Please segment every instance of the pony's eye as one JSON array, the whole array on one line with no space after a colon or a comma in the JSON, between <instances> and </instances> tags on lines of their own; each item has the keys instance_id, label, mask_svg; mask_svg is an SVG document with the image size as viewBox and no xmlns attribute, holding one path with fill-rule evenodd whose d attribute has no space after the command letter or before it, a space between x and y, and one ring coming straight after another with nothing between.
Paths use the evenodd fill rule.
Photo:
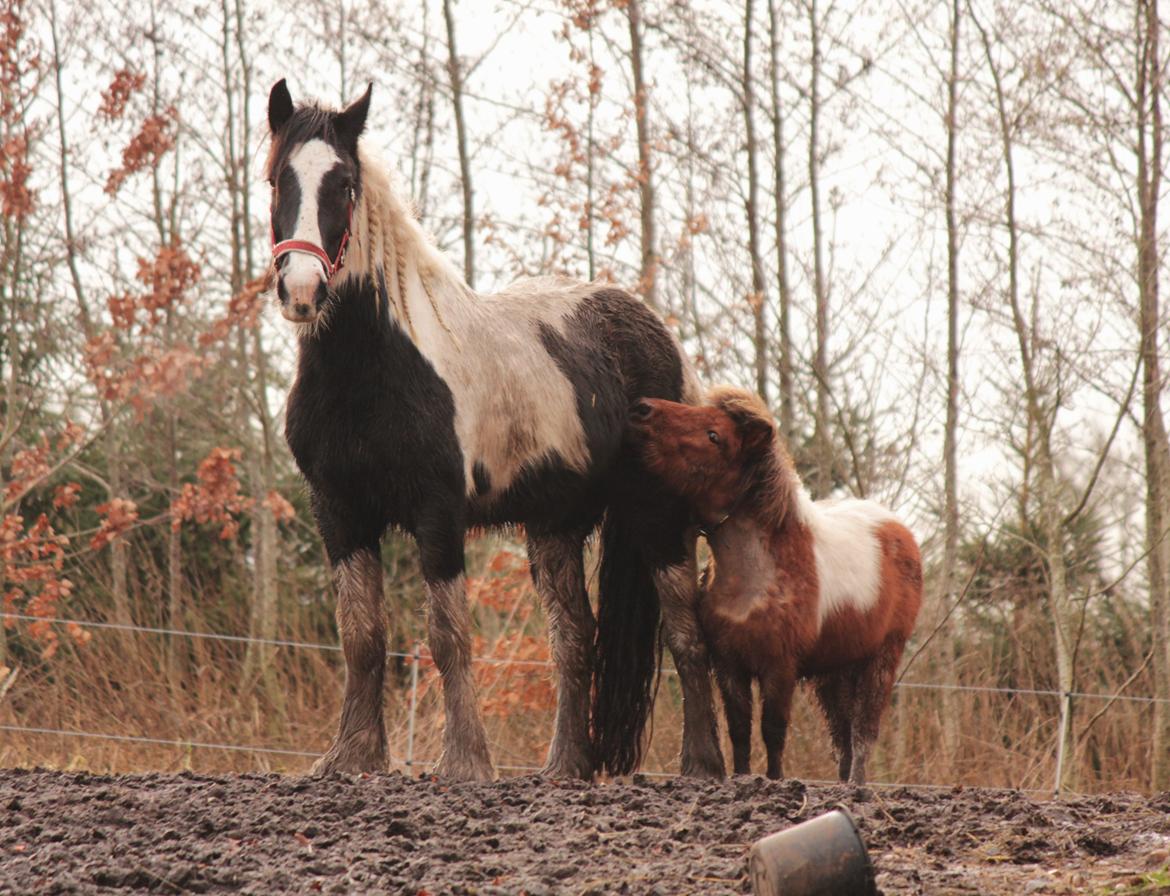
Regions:
<instances>
[{"instance_id":1,"label":"pony's eye","mask_svg":"<svg viewBox=\"0 0 1170 896\"><path fill-rule=\"evenodd\" d=\"M709 440L714 444L719 444L720 440L718 434L712 430L707 433Z\"/></svg>"}]
</instances>

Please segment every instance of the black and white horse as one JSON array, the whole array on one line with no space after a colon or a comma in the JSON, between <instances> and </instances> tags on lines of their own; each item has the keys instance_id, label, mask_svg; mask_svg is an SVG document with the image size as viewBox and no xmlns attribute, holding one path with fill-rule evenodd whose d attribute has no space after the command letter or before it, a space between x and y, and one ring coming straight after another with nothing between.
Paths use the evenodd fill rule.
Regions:
<instances>
[{"instance_id":1,"label":"black and white horse","mask_svg":"<svg viewBox=\"0 0 1170 896\"><path fill-rule=\"evenodd\" d=\"M428 641L442 678L446 724L437 774L460 780L488 780L494 772L471 676L470 621L464 586L464 536L469 527L523 523L534 582L548 613L552 653L558 669L558 708L545 774L590 778L596 769L625 774L638 764L651 698L660 612L684 691L683 774L722 776L706 656L696 622L695 534L679 501L658 491L623 444L629 405L642 396L697 403L700 389L675 340L657 317L627 293L607 286L550 278L524 280L495 295L477 295L434 247L386 172L361 142L371 91L340 112L293 101L283 79L269 96L271 211L277 291L283 315L299 327L299 362L285 420L288 444L309 485L314 513L334 571L338 602L336 612L347 672L339 732L316 772L384 770L388 760L382 706L386 627L378 543L389 526L411 532L418 544L429 599ZM597 623L586 594L583 541L602 523Z\"/></svg>"}]
</instances>

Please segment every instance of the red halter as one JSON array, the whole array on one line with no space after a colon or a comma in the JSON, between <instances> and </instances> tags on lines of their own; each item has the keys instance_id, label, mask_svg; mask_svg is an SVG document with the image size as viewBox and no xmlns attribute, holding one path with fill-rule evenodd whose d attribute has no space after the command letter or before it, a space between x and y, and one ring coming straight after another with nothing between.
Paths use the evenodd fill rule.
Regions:
<instances>
[{"instance_id":1,"label":"red halter","mask_svg":"<svg viewBox=\"0 0 1170 896\"><path fill-rule=\"evenodd\" d=\"M344 263L347 247L350 237L354 204L351 197L348 207L347 222L336 257L331 259L322 247L308 241L291 239L277 243L270 226L270 238L273 242L272 251L274 264L278 264L283 255L295 252L311 255L321 263L326 273L326 280L331 279L341 268Z\"/></svg>"}]
</instances>

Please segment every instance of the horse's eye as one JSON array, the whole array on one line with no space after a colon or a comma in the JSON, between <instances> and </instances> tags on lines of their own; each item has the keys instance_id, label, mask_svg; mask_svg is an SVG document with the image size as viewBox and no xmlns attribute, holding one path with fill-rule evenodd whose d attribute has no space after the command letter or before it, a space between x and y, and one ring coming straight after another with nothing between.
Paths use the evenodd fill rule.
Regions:
<instances>
[{"instance_id":1,"label":"horse's eye","mask_svg":"<svg viewBox=\"0 0 1170 896\"><path fill-rule=\"evenodd\" d=\"M718 434L712 430L707 433L709 440L714 444L719 444L720 440Z\"/></svg>"}]
</instances>

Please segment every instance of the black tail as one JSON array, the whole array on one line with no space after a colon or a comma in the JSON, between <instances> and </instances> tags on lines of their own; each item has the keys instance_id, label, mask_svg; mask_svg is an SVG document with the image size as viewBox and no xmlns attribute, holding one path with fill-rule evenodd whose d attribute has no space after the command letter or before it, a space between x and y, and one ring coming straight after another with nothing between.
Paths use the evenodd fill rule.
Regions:
<instances>
[{"instance_id":1,"label":"black tail","mask_svg":"<svg viewBox=\"0 0 1170 896\"><path fill-rule=\"evenodd\" d=\"M649 563L644 553L643 542L630 509L619 501L611 504L601 528L601 552L592 721L593 751L598 770L616 775L630 773L638 767L644 746L644 732L654 701L653 687L658 663L659 602Z\"/></svg>"}]
</instances>

